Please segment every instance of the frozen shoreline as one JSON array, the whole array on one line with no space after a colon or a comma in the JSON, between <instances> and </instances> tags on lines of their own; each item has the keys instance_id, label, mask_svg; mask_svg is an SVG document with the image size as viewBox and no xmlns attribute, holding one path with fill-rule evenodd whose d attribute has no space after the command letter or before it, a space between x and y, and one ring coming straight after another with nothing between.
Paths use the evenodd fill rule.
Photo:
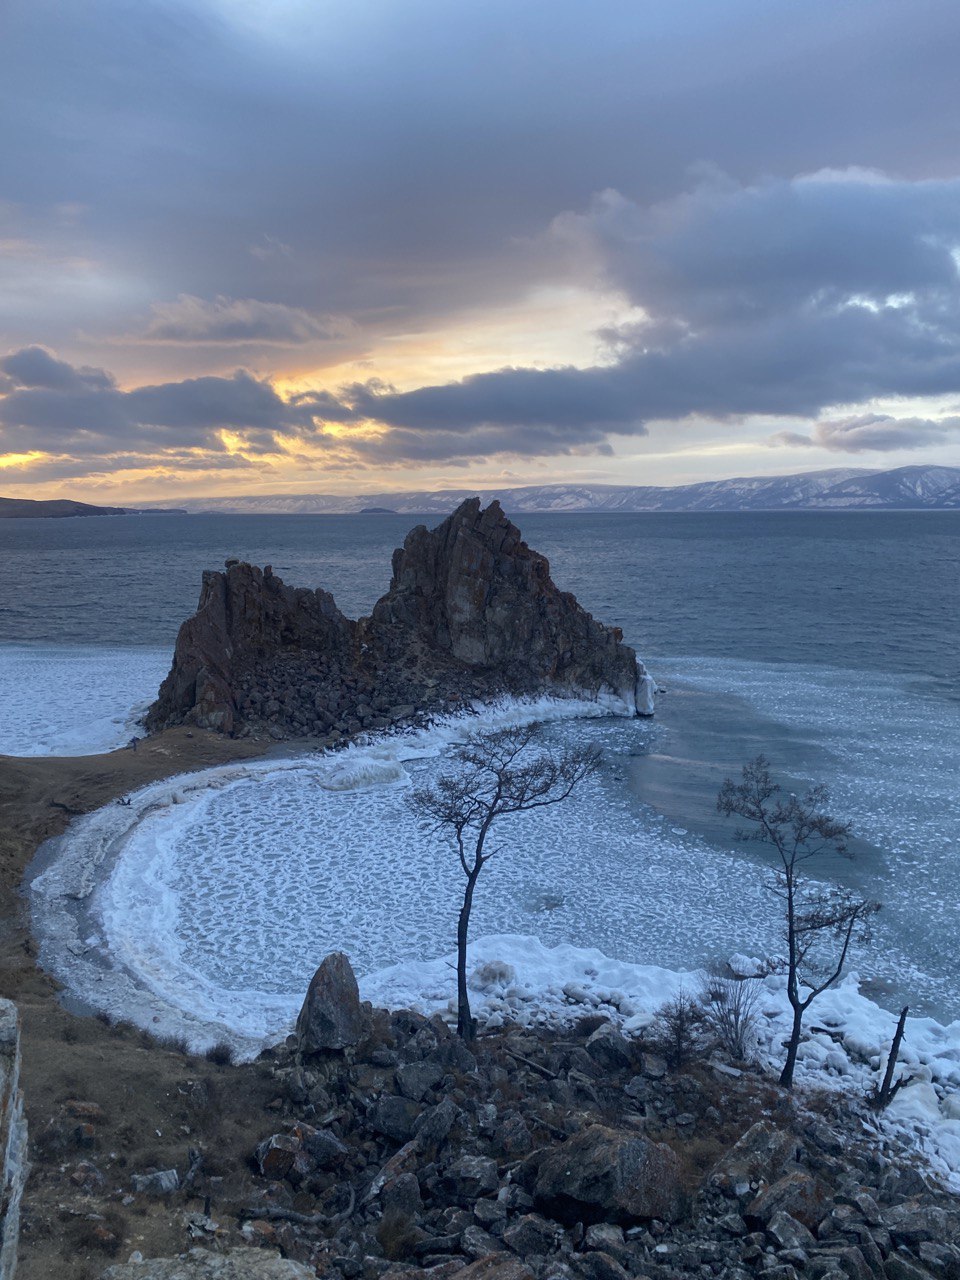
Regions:
<instances>
[{"instance_id":1,"label":"frozen shoreline","mask_svg":"<svg viewBox=\"0 0 960 1280\"><path fill-rule=\"evenodd\" d=\"M225 992L176 954L176 898L161 879L167 852L162 846L147 864L123 856L147 824L171 812L174 806L201 803L232 785L306 775L322 789L335 794L406 785L403 762L435 757L476 730L517 723L628 714L625 705L613 698L597 703L553 699L493 704L482 708L482 716L446 717L427 729L399 731L331 753L308 753L222 766L176 776L151 784L113 804L74 820L65 833L40 848L25 877L41 965L57 976L78 1005L128 1019L155 1033L183 1035L196 1044L225 1038L247 1055L286 1033L298 998L264 991ZM247 1000L255 1004L255 1032L231 1026L231 1012ZM175 991L190 991L190 1008L177 1001ZM173 969L182 979L179 988L169 980Z\"/></svg>"},{"instance_id":2,"label":"frozen shoreline","mask_svg":"<svg viewBox=\"0 0 960 1280\"><path fill-rule=\"evenodd\" d=\"M329 794L355 795L408 784L403 762L432 758L473 730L526 720L608 717L618 706L544 700L519 707L515 703L483 708L483 717L451 718L429 729L390 735L328 755L308 755L218 767L152 784L118 804L89 814L41 851L31 870L30 894L41 963L62 981L77 1004L131 1020L155 1034L183 1036L197 1049L225 1039L246 1059L290 1032L304 991L225 990L170 951L179 906L162 879L163 847L151 868L122 857L141 828L181 805L189 806L237 785L304 774ZM699 973L614 959L591 947L549 946L530 934L496 933L477 938L470 951L475 1011L485 1025L560 1025L596 1009L636 1034L659 1006L681 988L696 990ZM914 1080L897 1098L877 1130L909 1141L947 1183L960 1192L960 1021L945 1025L928 1018L910 1018L901 1061ZM824 995L811 1010L798 1064L798 1083L842 1090L861 1099L876 1083L893 1031L896 1016L860 994L855 974ZM452 1009L451 955L374 968L360 975L361 995L377 1004L448 1014ZM758 1057L771 1067L779 1063L789 1019L782 978L768 978L763 984ZM176 1001L172 968L190 994L189 1009ZM234 1020L239 1007L249 1016L242 1027ZM123 937L122 957L110 943ZM154 917L152 930L146 927L144 912Z\"/></svg>"}]
</instances>

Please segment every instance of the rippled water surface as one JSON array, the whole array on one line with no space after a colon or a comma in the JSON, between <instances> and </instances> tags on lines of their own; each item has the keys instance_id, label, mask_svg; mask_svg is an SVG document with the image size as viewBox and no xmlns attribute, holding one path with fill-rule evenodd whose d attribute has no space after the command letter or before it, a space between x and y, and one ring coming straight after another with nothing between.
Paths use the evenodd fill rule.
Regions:
<instances>
[{"instance_id":1,"label":"rippled water surface","mask_svg":"<svg viewBox=\"0 0 960 1280\"><path fill-rule=\"evenodd\" d=\"M653 513L626 515L527 515L518 520L528 542L550 558L555 579L603 620L623 627L627 639L647 655L708 655L916 673L938 678L948 693L960 685L960 512L795 513ZM5 586L0 598L0 641L137 645L172 644L179 624L196 606L201 571L234 556L272 566L290 584L326 587L351 617L367 611L389 584L391 552L416 520L397 516L223 516L217 515L2 521L0 527Z\"/></svg>"}]
</instances>

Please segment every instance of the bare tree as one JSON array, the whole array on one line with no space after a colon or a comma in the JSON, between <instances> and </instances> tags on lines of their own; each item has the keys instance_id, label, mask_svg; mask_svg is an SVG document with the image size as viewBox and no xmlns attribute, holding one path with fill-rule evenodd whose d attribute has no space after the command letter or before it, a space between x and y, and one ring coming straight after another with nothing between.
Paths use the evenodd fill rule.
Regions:
<instances>
[{"instance_id":1,"label":"bare tree","mask_svg":"<svg viewBox=\"0 0 960 1280\"><path fill-rule=\"evenodd\" d=\"M830 851L849 858L849 825L823 812L829 796L825 786L814 786L801 797L793 794L784 797L779 786L771 779L768 760L761 754L744 767L739 785L727 778L718 794L717 808L724 816L738 816L753 825L747 830L737 830L738 838L759 841L772 846L779 862L772 887L783 903L787 951L781 965L787 976L787 994L794 1015L780 1085L792 1088L803 1017L812 1002L839 979L854 941L869 941L871 919L881 907L844 888L805 877L802 870L808 860Z\"/></svg>"},{"instance_id":2,"label":"bare tree","mask_svg":"<svg viewBox=\"0 0 960 1280\"><path fill-rule=\"evenodd\" d=\"M901 1089L910 1081L911 1077L901 1076L895 1083L893 1079L905 1030L909 1006L905 1006L901 1011L889 1054L882 1083L872 1093L868 1099L869 1105L876 1111L883 1111L893 1100Z\"/></svg>"},{"instance_id":3,"label":"bare tree","mask_svg":"<svg viewBox=\"0 0 960 1280\"><path fill-rule=\"evenodd\" d=\"M497 819L553 805L565 800L574 788L597 769L601 756L594 749L571 749L555 756L540 741L540 726L535 724L475 735L456 752L454 769L440 776L433 785L414 790L409 800L416 813L428 820L435 831L451 831L466 882L457 931L457 964L458 1034L469 1041L475 1037L475 1023L471 1016L466 973L468 930L475 888L482 868L501 848L487 845L491 829Z\"/></svg>"}]
</instances>

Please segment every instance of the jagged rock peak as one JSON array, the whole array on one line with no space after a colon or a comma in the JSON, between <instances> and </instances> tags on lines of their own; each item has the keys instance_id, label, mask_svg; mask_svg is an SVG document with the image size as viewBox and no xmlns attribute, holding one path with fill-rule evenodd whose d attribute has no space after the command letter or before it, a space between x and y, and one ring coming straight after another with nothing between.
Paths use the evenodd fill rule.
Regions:
<instances>
[{"instance_id":1,"label":"jagged rock peak","mask_svg":"<svg viewBox=\"0 0 960 1280\"><path fill-rule=\"evenodd\" d=\"M238 726L236 676L257 661L275 659L286 650L325 652L352 659L358 625L340 612L330 592L288 587L266 565L265 569L228 559L224 572L204 571L197 613L180 627L172 666L146 719L150 729L189 719L200 725L231 733Z\"/></svg>"},{"instance_id":2,"label":"jagged rock peak","mask_svg":"<svg viewBox=\"0 0 960 1280\"><path fill-rule=\"evenodd\" d=\"M479 498L470 498L432 532L420 525L411 531L393 557L393 577L389 591L375 606L371 620L374 633L397 627L426 647L440 651L468 666L498 670L510 686L536 679L597 693L605 686L635 706L637 665L635 652L622 643L622 631L599 624L569 593L561 592L552 581L547 558L529 548L496 500L482 510Z\"/></svg>"},{"instance_id":3,"label":"jagged rock peak","mask_svg":"<svg viewBox=\"0 0 960 1280\"><path fill-rule=\"evenodd\" d=\"M633 709L649 714L648 678L618 629L604 626L552 582L547 559L529 548L496 501L485 509L472 497L432 531L418 525L394 554L392 584L368 618L355 622L342 615L329 592L287 587L270 570L228 560L225 572L205 572L197 613L180 628L172 667L146 720L150 729L186 722L230 733L258 726L275 737L312 736L334 741L363 729L375 729L468 700L508 693L522 695L550 692L590 697L614 694Z\"/></svg>"}]
</instances>

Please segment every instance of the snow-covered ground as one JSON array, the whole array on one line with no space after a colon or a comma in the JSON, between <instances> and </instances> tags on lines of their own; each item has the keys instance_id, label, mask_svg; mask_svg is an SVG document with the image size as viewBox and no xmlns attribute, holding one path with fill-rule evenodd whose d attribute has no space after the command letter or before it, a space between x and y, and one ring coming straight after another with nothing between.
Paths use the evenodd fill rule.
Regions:
<instances>
[{"instance_id":1,"label":"snow-covered ground","mask_svg":"<svg viewBox=\"0 0 960 1280\"><path fill-rule=\"evenodd\" d=\"M109 751L125 744L136 730L136 721L145 712L170 667L171 654L168 648L28 645L0 645L0 754L19 756L84 755Z\"/></svg>"},{"instance_id":2,"label":"snow-covered ground","mask_svg":"<svg viewBox=\"0 0 960 1280\"><path fill-rule=\"evenodd\" d=\"M655 1011L682 991L696 996L704 974L617 961L596 950L569 946L545 947L536 937L509 935L480 938L470 948L472 1010L486 1026L563 1024L590 1012L605 1014L635 1035L651 1023ZM946 1026L926 1018L908 1018L898 1061L911 1083L902 1088L876 1125L878 1134L896 1137L919 1151L931 1168L951 1189L960 1192L960 1020ZM796 1073L797 1085L843 1090L861 1100L879 1084L898 1019L860 993L858 976L852 973L817 999L807 1013ZM455 1019L456 1001L451 991L455 953L431 961L397 964L363 978L360 993L378 1006L414 1008L426 1014L440 1012ZM782 976L764 978L759 989L756 1053L761 1063L779 1069L783 1060L783 1042L791 1028L791 1013Z\"/></svg>"}]
</instances>

